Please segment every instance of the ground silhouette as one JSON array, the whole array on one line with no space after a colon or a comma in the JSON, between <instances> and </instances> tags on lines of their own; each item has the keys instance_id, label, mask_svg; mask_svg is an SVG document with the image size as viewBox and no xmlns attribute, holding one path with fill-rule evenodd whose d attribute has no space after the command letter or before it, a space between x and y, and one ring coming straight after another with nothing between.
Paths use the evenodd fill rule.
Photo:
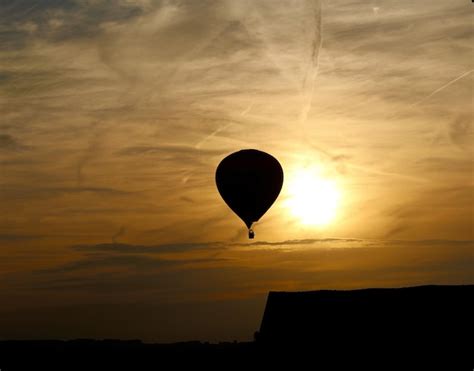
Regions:
<instances>
[{"instance_id":1,"label":"ground silhouette","mask_svg":"<svg viewBox=\"0 0 474 371\"><path fill-rule=\"evenodd\" d=\"M380 369L463 369L472 370L474 366L473 347L473 303L474 285L457 286L426 286L392 289L374 289L343 291L284 292L270 292L260 328L255 334L255 341L212 344L199 342L187 342L171 344L146 344L138 340L105 340L83 339L66 341L54 340L32 341L0 341L0 367L1 371L29 370L107 370L214 369L224 370L251 369L265 370L275 366L293 369L308 368L318 370L349 368Z\"/></svg>"},{"instance_id":2,"label":"ground silhouette","mask_svg":"<svg viewBox=\"0 0 474 371\"><path fill-rule=\"evenodd\" d=\"M268 298L261 326L255 337L261 348L277 357L281 354L315 354L320 362L350 366L350 364L372 362L377 365L379 358L390 364L402 366L409 364L432 365L438 367L443 364L449 369L468 365L472 370L474 355L473 339L474 285L454 286L433 286L387 289L371 289L344 291L327 290L308 292L270 292Z\"/></svg>"}]
</instances>

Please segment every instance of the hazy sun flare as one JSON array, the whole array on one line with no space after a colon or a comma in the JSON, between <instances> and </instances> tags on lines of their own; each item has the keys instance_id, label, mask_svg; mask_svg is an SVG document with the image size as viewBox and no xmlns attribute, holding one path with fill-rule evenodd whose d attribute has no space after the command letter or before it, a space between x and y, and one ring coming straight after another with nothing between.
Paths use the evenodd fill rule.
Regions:
<instances>
[{"instance_id":1,"label":"hazy sun flare","mask_svg":"<svg viewBox=\"0 0 474 371\"><path fill-rule=\"evenodd\" d=\"M322 177L317 169L305 168L296 171L291 177L288 182L288 198L286 204L290 214L300 220L303 225L323 226L328 224L336 218L337 211L341 196L341 193L337 184L334 180L329 179Z\"/></svg>"}]
</instances>

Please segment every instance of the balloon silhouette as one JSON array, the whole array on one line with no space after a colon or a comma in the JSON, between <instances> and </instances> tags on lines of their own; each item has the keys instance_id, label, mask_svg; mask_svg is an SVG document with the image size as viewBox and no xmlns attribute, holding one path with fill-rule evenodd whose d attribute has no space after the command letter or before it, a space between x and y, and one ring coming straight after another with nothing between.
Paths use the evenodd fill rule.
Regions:
<instances>
[{"instance_id":1,"label":"balloon silhouette","mask_svg":"<svg viewBox=\"0 0 474 371\"><path fill-rule=\"evenodd\" d=\"M254 232L252 229L252 224L260 219L272 205L279 195L283 182L283 170L279 162L272 156L264 152L253 149L248 149L232 153L221 161L217 168L215 177L218 190L220 194L229 207L243 220L249 230L249 238L254 238Z\"/></svg>"}]
</instances>

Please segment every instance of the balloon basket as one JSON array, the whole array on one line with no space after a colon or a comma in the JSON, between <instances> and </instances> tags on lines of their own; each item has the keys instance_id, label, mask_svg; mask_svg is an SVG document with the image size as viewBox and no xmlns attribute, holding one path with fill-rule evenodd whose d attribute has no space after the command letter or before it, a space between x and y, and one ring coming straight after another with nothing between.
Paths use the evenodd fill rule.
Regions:
<instances>
[{"instance_id":1,"label":"balloon basket","mask_svg":"<svg viewBox=\"0 0 474 371\"><path fill-rule=\"evenodd\" d=\"M249 229L249 239L254 239L255 234L253 230L251 229Z\"/></svg>"}]
</instances>

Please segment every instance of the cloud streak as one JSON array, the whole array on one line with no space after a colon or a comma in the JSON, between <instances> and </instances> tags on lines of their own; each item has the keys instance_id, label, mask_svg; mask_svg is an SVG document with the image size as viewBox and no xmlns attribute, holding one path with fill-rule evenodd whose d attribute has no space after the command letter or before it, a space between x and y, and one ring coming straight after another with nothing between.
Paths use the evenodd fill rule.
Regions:
<instances>
[{"instance_id":1,"label":"cloud streak","mask_svg":"<svg viewBox=\"0 0 474 371\"><path fill-rule=\"evenodd\" d=\"M152 254L175 253L184 253L199 250L199 251L220 250L224 249L224 244L220 243L214 243L210 242L208 243L192 243L170 244L153 245L149 246L141 245L133 245L121 243L108 243L92 245L75 245L72 247L74 250L86 252L92 252L96 251L101 252L124 253L137 253Z\"/></svg>"},{"instance_id":2,"label":"cloud streak","mask_svg":"<svg viewBox=\"0 0 474 371\"><path fill-rule=\"evenodd\" d=\"M410 108L413 108L421 104L429 99L436 94L447 88L451 85L455 83L459 80L471 74L474 70L470 70L463 73L457 77L449 81L433 91L425 97L422 99L414 103Z\"/></svg>"}]
</instances>

